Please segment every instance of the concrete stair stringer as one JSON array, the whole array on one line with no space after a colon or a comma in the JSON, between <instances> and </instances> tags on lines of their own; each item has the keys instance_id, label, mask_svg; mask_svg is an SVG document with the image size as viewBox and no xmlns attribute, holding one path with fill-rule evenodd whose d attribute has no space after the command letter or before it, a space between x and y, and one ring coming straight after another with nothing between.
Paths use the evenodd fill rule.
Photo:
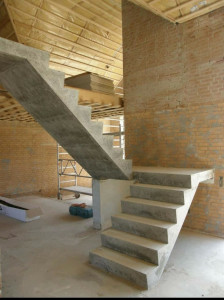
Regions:
<instances>
[{"instance_id":1,"label":"concrete stair stringer","mask_svg":"<svg viewBox=\"0 0 224 300\"><path fill-rule=\"evenodd\" d=\"M132 164L130 160L124 160L121 153L113 150L113 136L103 136L102 131L102 125L98 125L93 121L91 121L91 108L78 105L78 91L69 89L63 87L64 73L57 71L48 68L49 58L49 54L43 51L31 48L24 45L0 38L0 83L8 91L61 146L95 179L118 179L127 180L131 178L132 174Z\"/></svg>"}]
</instances>

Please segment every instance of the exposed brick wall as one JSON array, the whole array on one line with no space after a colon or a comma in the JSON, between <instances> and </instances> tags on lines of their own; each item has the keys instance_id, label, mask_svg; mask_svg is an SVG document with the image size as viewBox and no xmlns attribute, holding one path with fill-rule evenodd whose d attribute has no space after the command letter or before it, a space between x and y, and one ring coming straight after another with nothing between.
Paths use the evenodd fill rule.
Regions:
<instances>
[{"instance_id":1,"label":"exposed brick wall","mask_svg":"<svg viewBox=\"0 0 224 300\"><path fill-rule=\"evenodd\" d=\"M183 24L175 25L125 0L123 4L124 92L125 96L126 158L132 158L135 165L147 165L171 167L215 168L215 185L200 184L189 213L185 222L185 226L194 229L220 236L224 236L224 187L219 187L219 176L224 176L224 61L223 57L224 49L224 33L223 28L224 8L219 9Z\"/></svg>"},{"instance_id":2,"label":"exposed brick wall","mask_svg":"<svg viewBox=\"0 0 224 300\"><path fill-rule=\"evenodd\" d=\"M47 132L41 128L38 124L34 124L22 122L11 121L0 121L0 195L11 196L19 194L32 193L40 192L44 196L57 196L57 149L55 140L49 136Z\"/></svg>"}]
</instances>

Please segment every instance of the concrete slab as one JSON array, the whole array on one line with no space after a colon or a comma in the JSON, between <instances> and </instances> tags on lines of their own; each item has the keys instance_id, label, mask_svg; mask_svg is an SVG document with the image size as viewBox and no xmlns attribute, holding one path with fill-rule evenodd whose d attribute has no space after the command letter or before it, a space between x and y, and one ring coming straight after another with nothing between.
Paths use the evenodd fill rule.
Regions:
<instances>
[{"instance_id":1,"label":"concrete slab","mask_svg":"<svg viewBox=\"0 0 224 300\"><path fill-rule=\"evenodd\" d=\"M105 272L92 267L88 262L89 252L95 247L100 247L100 231L92 229L92 219L85 219L75 216L70 216L68 210L71 203L80 203L85 202L90 204L90 196L81 195L78 199L63 201L51 198L41 198L37 196L29 196L17 198L24 202L32 203L41 207L44 213L40 220L29 223L23 223L5 216L0 216L0 236L3 289L3 297L74 297L87 297L94 298L105 297L126 298L141 297L154 298L197 297L201 298L210 297L224 297L224 267L223 263L224 239L219 238L187 230L182 230L177 241L158 285L147 291L138 288L134 283L130 283L122 279L111 275L105 276Z\"/></svg>"}]
</instances>

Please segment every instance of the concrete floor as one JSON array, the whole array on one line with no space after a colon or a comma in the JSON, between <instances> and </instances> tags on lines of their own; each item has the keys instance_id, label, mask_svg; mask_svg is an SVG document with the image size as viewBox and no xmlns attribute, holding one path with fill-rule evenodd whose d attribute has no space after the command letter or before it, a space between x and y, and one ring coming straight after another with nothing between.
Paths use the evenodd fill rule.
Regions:
<instances>
[{"instance_id":1,"label":"concrete floor","mask_svg":"<svg viewBox=\"0 0 224 300\"><path fill-rule=\"evenodd\" d=\"M92 228L92 218L86 219L70 215L68 211L70 203L91 203L91 197L82 195L79 199L61 201L54 199L29 196L16 198L24 202L31 202L40 206L44 213L39 220L28 223L24 223L5 216L0 215L0 246L2 250L3 297L136 297L224 297L224 239L214 237L185 230L181 232L159 284L154 288L148 291L142 290L117 277L112 276L92 267L88 263L88 255L90 250L100 245L100 232Z\"/></svg>"}]
</instances>

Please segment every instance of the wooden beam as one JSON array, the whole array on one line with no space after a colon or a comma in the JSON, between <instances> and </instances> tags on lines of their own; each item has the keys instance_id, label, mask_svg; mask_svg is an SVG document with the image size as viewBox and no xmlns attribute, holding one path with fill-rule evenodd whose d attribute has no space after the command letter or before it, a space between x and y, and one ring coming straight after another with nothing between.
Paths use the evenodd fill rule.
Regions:
<instances>
[{"instance_id":1,"label":"wooden beam","mask_svg":"<svg viewBox=\"0 0 224 300\"><path fill-rule=\"evenodd\" d=\"M121 18L119 18L109 13L98 5L95 4L100 1L96 1L96 2L89 0L91 1L87 0L83 0L83 2L84 2L100 11L102 11L100 12L106 15L110 17L108 18L112 18L111 22L112 21L114 20L112 19L116 19L119 22L120 26L121 29L122 23ZM104 6L106 2L100 2L103 3Z\"/></svg>"},{"instance_id":2,"label":"wooden beam","mask_svg":"<svg viewBox=\"0 0 224 300\"><path fill-rule=\"evenodd\" d=\"M148 0L145 2L149 5L155 4L159 1L162 1L160 0Z\"/></svg>"},{"instance_id":3,"label":"wooden beam","mask_svg":"<svg viewBox=\"0 0 224 300\"><path fill-rule=\"evenodd\" d=\"M15 26L13 18L12 18L10 10L8 8L8 3L7 1L9 0L3 0L3 2L6 8L6 10L8 14L9 18L11 22L11 24L15 33L16 37L18 41L19 43L20 41L18 37L18 33L16 29L16 26Z\"/></svg>"},{"instance_id":4,"label":"wooden beam","mask_svg":"<svg viewBox=\"0 0 224 300\"><path fill-rule=\"evenodd\" d=\"M58 34L50 33L48 31L27 25L18 21L16 21L16 23L21 25L21 26L25 27L29 26L31 28L31 32L34 28L34 30L44 33L47 36L51 36L53 40L58 40L58 41L66 43L72 46L73 48L75 44L76 45L80 47L78 48L83 48L84 50L89 49L90 51L94 51L99 58L99 55L104 55L102 56L107 57L112 61L117 61L122 62L122 60L118 58L115 58L111 55L107 54L104 52L97 50L96 49L81 45L82 44L76 44L76 43L57 35ZM27 36L28 38L30 37L28 36Z\"/></svg>"},{"instance_id":5,"label":"wooden beam","mask_svg":"<svg viewBox=\"0 0 224 300\"><path fill-rule=\"evenodd\" d=\"M91 43L94 44L98 45L102 48L109 49L107 50L113 51L117 51L116 49L112 48L100 43L89 39L79 35L75 33L61 27L56 25L49 22L43 21L45 20L35 18L34 22L35 21L37 21L43 24L50 25L58 29L60 29L61 32L67 32L80 39L83 40L87 41L89 44L89 46L84 46L88 49L95 49L91 47ZM18 11L30 18L34 18L35 17L31 16L25 12L21 10L9 5L9 7L13 10ZM15 21L22 24L26 27L28 26L32 29L33 28L37 29L41 30L35 26L33 22L33 25L28 25L18 20ZM67 41L69 40L67 39L63 38ZM73 46L75 43L77 42L73 42ZM72 42L71 40L68 41ZM103 51L98 51L101 52ZM58 34L57 36L59 36ZM62 37L61 35L60 37Z\"/></svg>"},{"instance_id":6,"label":"wooden beam","mask_svg":"<svg viewBox=\"0 0 224 300\"><path fill-rule=\"evenodd\" d=\"M74 52L75 51L68 50L64 48L57 45L51 44L45 41L43 41L23 35L24 34L19 34L22 38L43 44L51 47L59 49L69 54L70 53L74 54L81 59L81 57L87 58L87 59L102 63L102 64L106 64L110 66L118 69L122 70L124 69L115 65L113 65L105 59L105 61L97 59L94 55L94 59L92 56L88 56ZM77 43L77 48L79 48L79 46ZM39 49L42 49L40 46ZM95 53L94 51L93 53ZM101 59L103 59L102 57ZM90 63L89 65L91 65ZM81 48L82 50L82 47ZM108 72L108 69L107 70Z\"/></svg>"},{"instance_id":7,"label":"wooden beam","mask_svg":"<svg viewBox=\"0 0 224 300\"><path fill-rule=\"evenodd\" d=\"M88 32L92 35L97 36L101 39L102 39L106 42L108 42L108 41L117 45L118 46L121 44L117 42L103 36L97 33L92 31L66 19L61 16L58 15L53 12L46 9L42 7L37 6L34 4L30 2L27 1L29 0L21 0L19 1L23 1L28 4L27 5L37 9L37 10L46 14L52 15L53 16L62 21L72 25L75 26L81 30ZM49 23L53 25L55 24L51 23ZM29 15L29 16L33 17L30 15Z\"/></svg>"},{"instance_id":8,"label":"wooden beam","mask_svg":"<svg viewBox=\"0 0 224 300\"><path fill-rule=\"evenodd\" d=\"M157 15L168 20L169 21L175 23L175 20L173 18L169 17L168 17L165 15L160 11L155 8L152 4L152 2L147 3L143 0L136 0L134 1L135 5L137 2L138 4L139 5L145 8L146 9L151 11Z\"/></svg>"},{"instance_id":9,"label":"wooden beam","mask_svg":"<svg viewBox=\"0 0 224 300\"><path fill-rule=\"evenodd\" d=\"M114 106L120 105L121 107L123 104L122 100L120 97L113 95L105 94L93 91L75 88L67 85L64 85L68 88L74 89L79 91L79 101L88 101L92 103L100 103L106 105L106 104L110 104Z\"/></svg>"},{"instance_id":10,"label":"wooden beam","mask_svg":"<svg viewBox=\"0 0 224 300\"><path fill-rule=\"evenodd\" d=\"M66 0L68 1L75 6L76 6L91 14L97 18L99 18L103 20L103 22L109 23L111 25L116 28L118 28L113 30L115 30L119 29L117 30L121 31L121 24L120 26L115 24L107 19L108 18L105 18L101 15L95 13L91 11L91 10L84 7L81 4L77 3L79 2L75 3L71 0ZM91 6L93 6L91 1L91 3L88 4ZM89 21L91 22L92 19L90 17ZM73 10L73 9L74 8L70 9ZM105 11L102 12L105 13ZM84 1L86 0L82 0Z\"/></svg>"},{"instance_id":11,"label":"wooden beam","mask_svg":"<svg viewBox=\"0 0 224 300\"><path fill-rule=\"evenodd\" d=\"M198 0L189 0L185 2L172 8L166 10L161 13L164 13L166 15L170 14L174 12L192 4L197 3L200 1Z\"/></svg>"},{"instance_id":12,"label":"wooden beam","mask_svg":"<svg viewBox=\"0 0 224 300\"><path fill-rule=\"evenodd\" d=\"M54 0L44 0L48 2L49 2L63 10L83 20L83 21L91 23L98 27L111 33L111 34L116 36L121 39L122 35L123 34L119 34L108 28L107 27L100 24L81 15L71 10L59 3Z\"/></svg>"},{"instance_id":13,"label":"wooden beam","mask_svg":"<svg viewBox=\"0 0 224 300\"><path fill-rule=\"evenodd\" d=\"M60 70L63 71L65 73L67 72L62 70L64 69L62 68L65 68L71 72L71 73L67 73L70 74L72 76L79 75L77 74L72 73L74 70L78 70L79 71L78 73L80 74L88 71L87 69L83 69L75 67L71 67L71 66L65 64L61 64L57 62L52 61L50 57L50 62L52 66L58 65L61 68L58 68L59 72ZM100 75L99 73L99 75L104 77L115 81L119 81L119 80L102 74Z\"/></svg>"},{"instance_id":14,"label":"wooden beam","mask_svg":"<svg viewBox=\"0 0 224 300\"><path fill-rule=\"evenodd\" d=\"M175 0L177 5L179 6L180 4L180 0ZM183 14L180 8L179 10L180 16L183 16Z\"/></svg>"},{"instance_id":15,"label":"wooden beam","mask_svg":"<svg viewBox=\"0 0 224 300\"><path fill-rule=\"evenodd\" d=\"M0 113L11 109L16 107L21 106L17 103L16 103L12 104L12 105L1 108L0 109Z\"/></svg>"},{"instance_id":16,"label":"wooden beam","mask_svg":"<svg viewBox=\"0 0 224 300\"><path fill-rule=\"evenodd\" d=\"M120 4L120 9L119 10L109 4L103 0L100 1L104 3L102 4L107 7L109 9L113 11L117 14L119 14L119 18L122 19L121 5ZM93 0L88 0L89 2Z\"/></svg>"},{"instance_id":17,"label":"wooden beam","mask_svg":"<svg viewBox=\"0 0 224 300\"><path fill-rule=\"evenodd\" d=\"M187 14L182 17L176 19L176 22L181 23L187 21L191 19L205 14L222 7L224 6L224 0L219 0L214 3L200 9L199 10L192 13Z\"/></svg>"}]
</instances>

